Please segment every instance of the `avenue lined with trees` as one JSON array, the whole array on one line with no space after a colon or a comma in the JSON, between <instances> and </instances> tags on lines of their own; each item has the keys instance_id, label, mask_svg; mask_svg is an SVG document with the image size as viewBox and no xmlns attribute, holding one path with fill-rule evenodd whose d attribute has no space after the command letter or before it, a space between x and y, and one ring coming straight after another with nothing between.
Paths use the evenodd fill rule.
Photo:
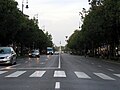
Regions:
<instances>
[{"instance_id":1,"label":"avenue lined with trees","mask_svg":"<svg viewBox=\"0 0 120 90\"><path fill-rule=\"evenodd\" d=\"M21 54L23 53L24 49L38 49L38 47L41 51L42 50L46 49L47 46L51 46L53 45L52 41L52 37L48 32L44 33L41 29L39 29L38 25L35 21L34 19L29 19L29 16L26 15L21 11L17 8L18 3L16 1L12 0L0 0L0 46L7 46L11 45L16 49L20 50Z\"/></svg>"},{"instance_id":2,"label":"avenue lined with trees","mask_svg":"<svg viewBox=\"0 0 120 90\"><path fill-rule=\"evenodd\" d=\"M81 16L83 20L83 23L81 27L81 30L75 30L73 34L70 37L68 41L67 47L69 47L72 51L73 53L78 54L84 55L85 54L89 54L89 56L100 56L104 58L118 59L119 58L120 50L120 1L118 0L89 0L89 3L91 6L88 12L90 12L84 16L86 17L83 17Z\"/></svg>"}]
</instances>

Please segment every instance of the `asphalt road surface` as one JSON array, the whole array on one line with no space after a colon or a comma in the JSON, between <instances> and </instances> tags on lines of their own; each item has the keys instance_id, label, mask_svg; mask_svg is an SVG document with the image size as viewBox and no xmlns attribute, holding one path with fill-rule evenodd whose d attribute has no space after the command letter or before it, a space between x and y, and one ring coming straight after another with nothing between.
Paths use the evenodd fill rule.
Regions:
<instances>
[{"instance_id":1,"label":"asphalt road surface","mask_svg":"<svg viewBox=\"0 0 120 90\"><path fill-rule=\"evenodd\" d=\"M66 54L62 54L60 55L51 55L53 56L47 55L41 55L40 58L25 58L17 59L17 64L12 66L2 65L0 65L0 90L120 90L120 64L102 60L102 59L93 58L87 57L70 55Z\"/></svg>"}]
</instances>

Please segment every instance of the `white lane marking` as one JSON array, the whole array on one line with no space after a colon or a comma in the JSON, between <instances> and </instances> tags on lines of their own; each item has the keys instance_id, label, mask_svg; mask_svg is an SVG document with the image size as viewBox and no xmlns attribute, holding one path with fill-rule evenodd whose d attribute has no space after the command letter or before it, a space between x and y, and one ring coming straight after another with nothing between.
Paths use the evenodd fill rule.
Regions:
<instances>
[{"instance_id":1,"label":"white lane marking","mask_svg":"<svg viewBox=\"0 0 120 90\"><path fill-rule=\"evenodd\" d=\"M13 67L18 66L22 64L17 64L12 66L10 67Z\"/></svg>"},{"instance_id":2,"label":"white lane marking","mask_svg":"<svg viewBox=\"0 0 120 90\"><path fill-rule=\"evenodd\" d=\"M36 71L31 75L28 77L42 77L45 73L47 71Z\"/></svg>"},{"instance_id":3,"label":"white lane marking","mask_svg":"<svg viewBox=\"0 0 120 90\"><path fill-rule=\"evenodd\" d=\"M91 77L90 77L86 74L83 72L75 72L77 71L73 72L76 74L78 78L86 78L91 79Z\"/></svg>"},{"instance_id":4,"label":"white lane marking","mask_svg":"<svg viewBox=\"0 0 120 90\"><path fill-rule=\"evenodd\" d=\"M96 75L101 78L105 80L116 80L113 78L109 77L109 76L102 73L93 73Z\"/></svg>"},{"instance_id":5,"label":"white lane marking","mask_svg":"<svg viewBox=\"0 0 120 90\"><path fill-rule=\"evenodd\" d=\"M60 52L59 55L59 60L58 67L60 70L61 66L61 63Z\"/></svg>"},{"instance_id":6,"label":"white lane marking","mask_svg":"<svg viewBox=\"0 0 120 90\"><path fill-rule=\"evenodd\" d=\"M46 70L47 69L47 70L51 70L51 69L59 69L57 67L43 67L43 68L41 67L41 68L3 68L2 71L3 69L7 69L7 70L25 70L26 69L26 70L39 70L39 69ZM1 70L1 69L0 70Z\"/></svg>"},{"instance_id":7,"label":"white lane marking","mask_svg":"<svg viewBox=\"0 0 120 90\"><path fill-rule=\"evenodd\" d=\"M55 85L55 89L60 89L60 82L56 82Z\"/></svg>"},{"instance_id":8,"label":"white lane marking","mask_svg":"<svg viewBox=\"0 0 120 90\"><path fill-rule=\"evenodd\" d=\"M3 68L0 69L1 70L8 69L12 68L16 66L19 66L21 64L15 64L17 65L10 66Z\"/></svg>"},{"instance_id":9,"label":"white lane marking","mask_svg":"<svg viewBox=\"0 0 120 90\"><path fill-rule=\"evenodd\" d=\"M66 77L66 75L64 71L54 71L54 77Z\"/></svg>"},{"instance_id":10,"label":"white lane marking","mask_svg":"<svg viewBox=\"0 0 120 90\"><path fill-rule=\"evenodd\" d=\"M18 77L26 72L27 71L17 71L7 76L4 77Z\"/></svg>"},{"instance_id":11,"label":"white lane marking","mask_svg":"<svg viewBox=\"0 0 120 90\"><path fill-rule=\"evenodd\" d=\"M8 72L9 71L0 71L0 75L1 74Z\"/></svg>"},{"instance_id":12,"label":"white lane marking","mask_svg":"<svg viewBox=\"0 0 120 90\"><path fill-rule=\"evenodd\" d=\"M120 74L113 74L116 76L120 77Z\"/></svg>"},{"instance_id":13,"label":"white lane marking","mask_svg":"<svg viewBox=\"0 0 120 90\"><path fill-rule=\"evenodd\" d=\"M112 69L107 69L110 71L115 71Z\"/></svg>"}]
</instances>

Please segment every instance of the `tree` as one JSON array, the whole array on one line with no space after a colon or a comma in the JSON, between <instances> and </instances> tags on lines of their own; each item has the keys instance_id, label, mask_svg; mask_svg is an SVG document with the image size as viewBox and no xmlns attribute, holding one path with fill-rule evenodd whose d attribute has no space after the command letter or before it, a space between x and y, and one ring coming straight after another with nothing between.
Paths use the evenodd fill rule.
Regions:
<instances>
[{"instance_id":1,"label":"tree","mask_svg":"<svg viewBox=\"0 0 120 90\"><path fill-rule=\"evenodd\" d=\"M96 56L96 50L102 47L107 46L107 55L110 55L110 57L115 57L116 52L115 48L120 44L120 29L119 31L120 24L119 19L120 21L120 16L119 18L120 12L120 1L116 0L90 0L91 6L91 7L88 14L84 19L81 31L77 34L73 33L69 39L68 46L72 49L78 50L81 47L82 50L90 50L94 56L95 54ZM111 48L108 48L109 47Z\"/></svg>"},{"instance_id":2,"label":"tree","mask_svg":"<svg viewBox=\"0 0 120 90\"><path fill-rule=\"evenodd\" d=\"M18 14L20 13L17 8L17 2L16 2L12 0L0 0L0 37L1 45L7 45L13 42L15 39L14 35L16 34L19 28L20 22L19 23L19 18L17 17L21 16Z\"/></svg>"},{"instance_id":3,"label":"tree","mask_svg":"<svg viewBox=\"0 0 120 90\"><path fill-rule=\"evenodd\" d=\"M13 0L0 0L0 45L3 46L7 46L12 44L14 46L12 47L17 47L21 49L21 54L22 54L24 49L28 48L33 49L38 49L38 48L42 51L44 48L45 50L47 46L52 46L53 42L52 44L52 36L48 34L46 34L41 30L39 28L37 24L34 20L35 19L29 19L27 15L23 14L17 7L18 3Z\"/></svg>"},{"instance_id":4,"label":"tree","mask_svg":"<svg viewBox=\"0 0 120 90\"><path fill-rule=\"evenodd\" d=\"M52 39L52 35L47 32L45 34L47 38L47 46L52 47L53 46Z\"/></svg>"}]
</instances>

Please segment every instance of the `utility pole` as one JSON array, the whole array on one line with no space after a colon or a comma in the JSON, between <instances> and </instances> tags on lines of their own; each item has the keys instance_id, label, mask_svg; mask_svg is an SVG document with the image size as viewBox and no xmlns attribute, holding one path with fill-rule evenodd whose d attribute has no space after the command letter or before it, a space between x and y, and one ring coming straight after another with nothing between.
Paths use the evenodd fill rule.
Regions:
<instances>
[{"instance_id":1,"label":"utility pole","mask_svg":"<svg viewBox=\"0 0 120 90\"><path fill-rule=\"evenodd\" d=\"M24 0L22 0L22 14L24 11ZM28 0L26 0L26 9L30 8L28 6Z\"/></svg>"},{"instance_id":2,"label":"utility pole","mask_svg":"<svg viewBox=\"0 0 120 90\"><path fill-rule=\"evenodd\" d=\"M61 47L61 40L60 42L60 54L62 50Z\"/></svg>"}]
</instances>

